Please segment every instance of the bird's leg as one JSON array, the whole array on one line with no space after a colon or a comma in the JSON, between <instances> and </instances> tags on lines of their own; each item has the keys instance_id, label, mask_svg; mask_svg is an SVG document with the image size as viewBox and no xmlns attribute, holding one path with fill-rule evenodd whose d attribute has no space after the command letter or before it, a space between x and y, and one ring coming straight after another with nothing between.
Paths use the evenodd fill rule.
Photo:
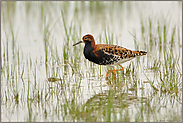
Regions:
<instances>
[{"instance_id":1,"label":"bird's leg","mask_svg":"<svg viewBox=\"0 0 183 123\"><path fill-rule=\"evenodd\" d=\"M120 69L116 69L118 70L114 69L114 68L113 66L113 70L108 70L106 74L106 79L108 76L109 72L112 72L113 71L115 75L117 74L116 71L123 71L124 70L124 66L123 68L119 63L118 65L122 68ZM114 77L115 79L115 76Z\"/></svg>"},{"instance_id":2,"label":"bird's leg","mask_svg":"<svg viewBox=\"0 0 183 123\"><path fill-rule=\"evenodd\" d=\"M119 63L118 65L123 69L118 70L121 71L125 70L124 69L124 67L122 67Z\"/></svg>"},{"instance_id":3,"label":"bird's leg","mask_svg":"<svg viewBox=\"0 0 183 123\"><path fill-rule=\"evenodd\" d=\"M122 68L120 69L114 70L117 71L123 71L124 69L119 63L118 65Z\"/></svg>"},{"instance_id":4,"label":"bird's leg","mask_svg":"<svg viewBox=\"0 0 183 123\"><path fill-rule=\"evenodd\" d=\"M113 66L113 70L108 70L106 74L106 79L108 77L108 73L114 71L114 74L116 75L117 74L116 71L123 71L124 70L124 66L123 68L119 63L118 65L122 68L120 69L115 70ZM115 77L115 76L114 76L114 77Z\"/></svg>"},{"instance_id":5,"label":"bird's leg","mask_svg":"<svg viewBox=\"0 0 183 123\"><path fill-rule=\"evenodd\" d=\"M114 71L114 74L116 75L117 74L115 69L114 68L113 66L113 70L108 70L106 74L106 79L108 77L108 73ZM114 77L115 77L115 76L114 76Z\"/></svg>"}]
</instances>

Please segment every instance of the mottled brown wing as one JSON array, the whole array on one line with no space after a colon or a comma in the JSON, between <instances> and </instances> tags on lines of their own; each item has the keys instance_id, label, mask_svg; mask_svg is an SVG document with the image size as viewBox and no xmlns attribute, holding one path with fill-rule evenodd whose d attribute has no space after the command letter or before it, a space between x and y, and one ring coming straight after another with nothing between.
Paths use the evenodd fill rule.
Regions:
<instances>
[{"instance_id":1,"label":"mottled brown wing","mask_svg":"<svg viewBox=\"0 0 183 123\"><path fill-rule=\"evenodd\" d=\"M95 48L96 48L96 51L103 51L104 53L105 54L111 57L112 55L113 57L113 59L120 64L121 63L123 63L132 59L136 57L145 55L148 53L144 51L133 51L123 47L115 45L107 44L97 44Z\"/></svg>"},{"instance_id":2,"label":"mottled brown wing","mask_svg":"<svg viewBox=\"0 0 183 123\"><path fill-rule=\"evenodd\" d=\"M123 47L115 45L105 44L97 44L96 46L97 50L102 50L107 53L119 56L120 56L125 58L130 57L128 58L133 57L145 55L148 53L144 51L133 51Z\"/></svg>"}]
</instances>

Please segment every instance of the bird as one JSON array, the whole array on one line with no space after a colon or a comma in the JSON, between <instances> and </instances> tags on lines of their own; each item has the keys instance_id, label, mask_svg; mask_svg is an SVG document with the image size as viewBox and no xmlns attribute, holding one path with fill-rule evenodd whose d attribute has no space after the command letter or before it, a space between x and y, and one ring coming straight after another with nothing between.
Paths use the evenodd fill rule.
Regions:
<instances>
[{"instance_id":1,"label":"bird","mask_svg":"<svg viewBox=\"0 0 183 123\"><path fill-rule=\"evenodd\" d=\"M81 43L85 43L84 50L83 52L86 59L99 65L109 66L113 67L113 70L108 70L106 74L106 77L108 77L108 75L110 72L114 72L115 76L117 74L116 71L123 71L124 69L124 67L119 64L121 64L131 60L137 57L143 56L147 54L147 52L145 51L133 51L129 49L125 48L121 46L110 44L96 44L95 41L94 37L90 34L87 34L83 36L81 41L80 41L72 45L75 46ZM115 65L118 65L122 68L120 69L115 69L114 67Z\"/></svg>"}]
</instances>

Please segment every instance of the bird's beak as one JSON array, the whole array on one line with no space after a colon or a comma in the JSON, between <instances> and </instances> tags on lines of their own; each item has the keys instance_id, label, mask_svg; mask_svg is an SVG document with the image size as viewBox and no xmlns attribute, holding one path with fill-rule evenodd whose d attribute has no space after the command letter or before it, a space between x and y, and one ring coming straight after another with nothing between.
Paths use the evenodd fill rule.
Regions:
<instances>
[{"instance_id":1,"label":"bird's beak","mask_svg":"<svg viewBox=\"0 0 183 123\"><path fill-rule=\"evenodd\" d=\"M85 43L82 41L80 41L74 44L72 45L74 46L81 43Z\"/></svg>"}]
</instances>

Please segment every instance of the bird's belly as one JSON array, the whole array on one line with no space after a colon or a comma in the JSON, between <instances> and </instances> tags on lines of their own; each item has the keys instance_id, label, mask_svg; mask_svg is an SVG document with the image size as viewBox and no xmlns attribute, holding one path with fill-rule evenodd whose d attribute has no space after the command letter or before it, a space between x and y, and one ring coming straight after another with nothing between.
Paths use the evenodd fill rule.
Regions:
<instances>
[{"instance_id":1,"label":"bird's belly","mask_svg":"<svg viewBox=\"0 0 183 123\"><path fill-rule=\"evenodd\" d=\"M133 59L135 57L130 57L132 58L122 59L121 58L116 60L103 62L104 63L100 65L102 65L113 66L124 63Z\"/></svg>"}]
</instances>

